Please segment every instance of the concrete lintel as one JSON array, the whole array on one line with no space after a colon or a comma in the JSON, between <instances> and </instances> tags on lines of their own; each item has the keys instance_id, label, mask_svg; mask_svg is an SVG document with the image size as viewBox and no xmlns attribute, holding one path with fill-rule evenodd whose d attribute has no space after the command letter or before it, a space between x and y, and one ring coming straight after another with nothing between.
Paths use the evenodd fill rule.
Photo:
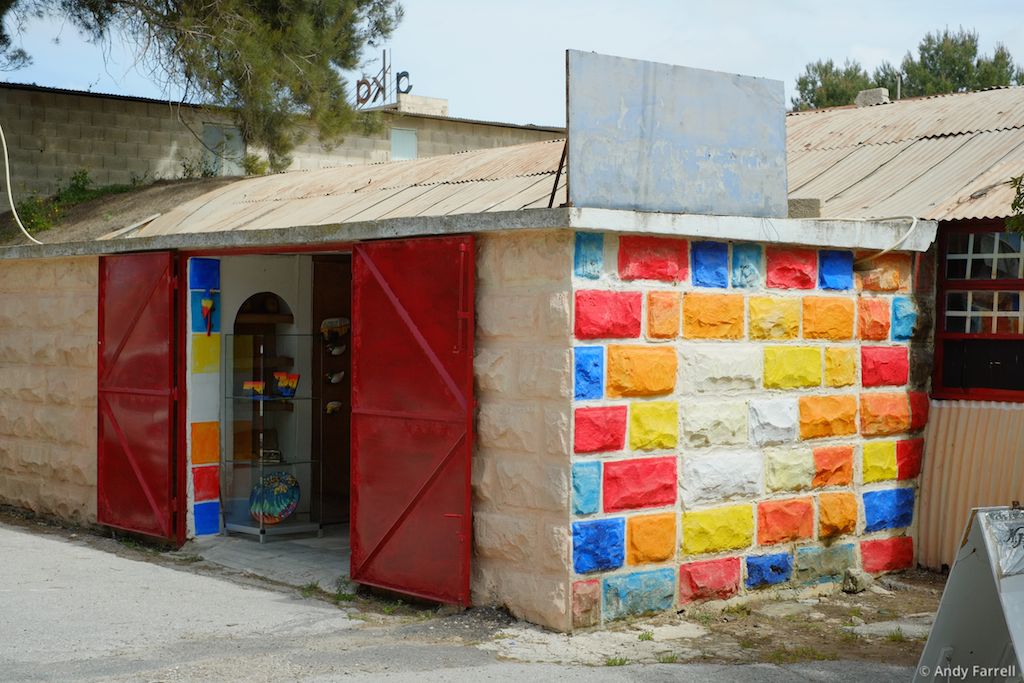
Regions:
<instances>
[{"instance_id":1,"label":"concrete lintel","mask_svg":"<svg viewBox=\"0 0 1024 683\"><path fill-rule=\"evenodd\" d=\"M919 219L911 234L906 236L913 223L911 218L887 220L763 218L639 212L634 211L584 208L572 208L569 217L569 226L575 229L598 230L716 239L804 245L818 247L877 250L887 249L903 240L895 249L921 252L926 251L935 239L937 228L937 221Z\"/></svg>"}]
</instances>

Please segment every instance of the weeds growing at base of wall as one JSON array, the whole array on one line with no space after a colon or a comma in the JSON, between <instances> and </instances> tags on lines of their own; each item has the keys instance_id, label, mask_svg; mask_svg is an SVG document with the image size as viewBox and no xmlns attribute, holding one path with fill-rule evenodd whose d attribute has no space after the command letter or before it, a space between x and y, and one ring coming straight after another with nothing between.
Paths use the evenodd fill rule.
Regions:
<instances>
[{"instance_id":1,"label":"weeds growing at base of wall","mask_svg":"<svg viewBox=\"0 0 1024 683\"><path fill-rule=\"evenodd\" d=\"M86 169L80 169L73 174L68 184L61 184L54 195L45 198L34 194L16 204L17 212L26 229L31 233L48 230L58 224L65 214L66 210L78 204L102 197L131 191L149 183L150 179L147 173L140 176L132 175L130 183L96 186Z\"/></svg>"}]
</instances>

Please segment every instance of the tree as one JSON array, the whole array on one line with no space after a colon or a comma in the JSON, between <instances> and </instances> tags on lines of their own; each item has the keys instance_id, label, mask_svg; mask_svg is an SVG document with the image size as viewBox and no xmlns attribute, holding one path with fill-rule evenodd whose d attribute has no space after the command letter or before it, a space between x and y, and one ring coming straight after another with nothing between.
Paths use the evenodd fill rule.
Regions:
<instances>
[{"instance_id":1,"label":"tree","mask_svg":"<svg viewBox=\"0 0 1024 683\"><path fill-rule=\"evenodd\" d=\"M232 112L246 142L266 149L273 169L285 168L291 162L287 155L303 137L301 122L312 123L324 143L333 144L360 122L360 115L348 104L345 81L339 72L358 68L364 47L377 45L389 36L403 16L399 0L187 0L0 0L0 68L16 68L27 63L30 55L14 47L7 26L18 28L33 17L61 14L93 41L102 42L116 29L136 42L139 59L156 82L185 92L184 98Z\"/></svg>"},{"instance_id":2,"label":"tree","mask_svg":"<svg viewBox=\"0 0 1024 683\"><path fill-rule=\"evenodd\" d=\"M1015 64L1009 51L1002 44L997 44L991 56L978 55L978 33L961 28L954 32L947 29L926 34L919 44L916 58L908 51L898 69L885 61L874 72L873 79L879 86L889 88L891 96L895 96L897 79L902 77L901 97L911 97L977 90L989 87L1024 83L1024 71Z\"/></svg>"},{"instance_id":3,"label":"tree","mask_svg":"<svg viewBox=\"0 0 1024 683\"><path fill-rule=\"evenodd\" d=\"M852 104L859 91L872 87L870 77L857 61L847 59L841 68L830 59L811 63L806 66L804 74L798 77L796 84L798 96L790 99L794 110L799 110Z\"/></svg>"}]
</instances>

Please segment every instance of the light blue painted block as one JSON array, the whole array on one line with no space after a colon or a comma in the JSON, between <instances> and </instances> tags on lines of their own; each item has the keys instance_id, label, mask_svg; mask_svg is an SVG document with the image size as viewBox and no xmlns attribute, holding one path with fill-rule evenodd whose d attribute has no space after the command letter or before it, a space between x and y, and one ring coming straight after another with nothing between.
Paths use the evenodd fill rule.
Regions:
<instances>
[{"instance_id":1,"label":"light blue painted block","mask_svg":"<svg viewBox=\"0 0 1024 683\"><path fill-rule=\"evenodd\" d=\"M599 506L601 479L601 462L579 462L572 465L573 511L577 515L586 515L598 512Z\"/></svg>"},{"instance_id":2,"label":"light blue painted block","mask_svg":"<svg viewBox=\"0 0 1024 683\"><path fill-rule=\"evenodd\" d=\"M891 310L891 332L893 340L903 341L911 339L914 335L918 317L917 310L911 298L898 296L893 299Z\"/></svg>"},{"instance_id":3,"label":"light blue painted block","mask_svg":"<svg viewBox=\"0 0 1024 683\"><path fill-rule=\"evenodd\" d=\"M191 258L189 261L189 289L204 290L220 290L220 263L219 259L204 258Z\"/></svg>"},{"instance_id":4,"label":"light blue painted block","mask_svg":"<svg viewBox=\"0 0 1024 683\"><path fill-rule=\"evenodd\" d=\"M624 557L625 519L621 517L577 522L572 523L574 570L580 574L594 571L614 569L623 565Z\"/></svg>"},{"instance_id":5,"label":"light blue painted block","mask_svg":"<svg viewBox=\"0 0 1024 683\"><path fill-rule=\"evenodd\" d=\"M664 611L672 608L674 604L675 589L674 572L671 568L658 570L639 572L605 578L603 582L603 610L604 618L610 620L643 613Z\"/></svg>"},{"instance_id":6,"label":"light blue painted block","mask_svg":"<svg viewBox=\"0 0 1024 683\"><path fill-rule=\"evenodd\" d=\"M600 399L603 395L604 347L575 347L574 352L574 370L575 382L574 395L576 400Z\"/></svg>"},{"instance_id":7,"label":"light blue painted block","mask_svg":"<svg viewBox=\"0 0 1024 683\"><path fill-rule=\"evenodd\" d=\"M836 250L820 250L819 255L819 287L828 290L850 290L853 286L853 255L852 251Z\"/></svg>"},{"instance_id":8,"label":"light blue painted block","mask_svg":"<svg viewBox=\"0 0 1024 683\"><path fill-rule=\"evenodd\" d=\"M574 272L577 277L588 279L599 279L603 268L603 233L594 233L576 232L575 237Z\"/></svg>"},{"instance_id":9,"label":"light blue painted block","mask_svg":"<svg viewBox=\"0 0 1024 683\"><path fill-rule=\"evenodd\" d=\"M201 300L206 297L205 291L191 291L190 296L191 318L191 331L194 333L207 333L206 324L202 316L201 307ZM213 300L212 320L211 333L219 333L221 330L220 313L220 293L214 292L210 295Z\"/></svg>"},{"instance_id":10,"label":"light blue painted block","mask_svg":"<svg viewBox=\"0 0 1024 683\"><path fill-rule=\"evenodd\" d=\"M758 556L750 556L746 558L747 577L745 582L747 589L783 583L789 580L793 570L793 560L791 555L787 553Z\"/></svg>"},{"instance_id":11,"label":"light blue painted block","mask_svg":"<svg viewBox=\"0 0 1024 683\"><path fill-rule=\"evenodd\" d=\"M732 287L737 288L756 288L761 287L763 282L762 249L759 244L733 244L732 251Z\"/></svg>"},{"instance_id":12,"label":"light blue painted block","mask_svg":"<svg viewBox=\"0 0 1024 683\"><path fill-rule=\"evenodd\" d=\"M196 536L216 534L220 532L220 505L219 501L209 501L194 504L193 508L194 514L195 530Z\"/></svg>"},{"instance_id":13,"label":"light blue painted block","mask_svg":"<svg viewBox=\"0 0 1024 683\"><path fill-rule=\"evenodd\" d=\"M864 512L866 525L864 530L867 532L908 527L912 523L915 497L914 490L910 488L897 488L863 493Z\"/></svg>"},{"instance_id":14,"label":"light blue painted block","mask_svg":"<svg viewBox=\"0 0 1024 683\"><path fill-rule=\"evenodd\" d=\"M706 287L724 288L728 287L728 245L722 242L700 241L691 242L692 265L692 281L695 286Z\"/></svg>"}]
</instances>

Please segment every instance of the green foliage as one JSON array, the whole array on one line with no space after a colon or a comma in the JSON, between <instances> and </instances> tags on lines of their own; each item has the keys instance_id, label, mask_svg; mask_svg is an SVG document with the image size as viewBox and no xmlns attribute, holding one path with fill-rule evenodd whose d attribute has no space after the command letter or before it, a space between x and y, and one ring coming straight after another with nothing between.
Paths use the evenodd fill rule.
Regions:
<instances>
[{"instance_id":1,"label":"green foliage","mask_svg":"<svg viewBox=\"0 0 1024 683\"><path fill-rule=\"evenodd\" d=\"M131 184L113 184L96 187L87 170L81 169L74 173L68 183L60 186L52 197L44 197L34 194L16 204L17 213L25 227L31 233L44 231L52 228L60 222L68 209L78 204L109 195L118 194L130 191L144 184L148 176L133 176Z\"/></svg>"},{"instance_id":2,"label":"green foliage","mask_svg":"<svg viewBox=\"0 0 1024 683\"><path fill-rule=\"evenodd\" d=\"M1006 225L1007 229L1018 232L1024 232L1024 174L1011 178L1009 182L1014 190L1015 194L1014 198L1011 203L1011 207L1012 215L1006 221Z\"/></svg>"},{"instance_id":3,"label":"green foliage","mask_svg":"<svg viewBox=\"0 0 1024 683\"><path fill-rule=\"evenodd\" d=\"M893 642L906 642L907 638L900 628L896 628L895 630L889 632L886 636L886 640Z\"/></svg>"},{"instance_id":4,"label":"green foliage","mask_svg":"<svg viewBox=\"0 0 1024 683\"><path fill-rule=\"evenodd\" d=\"M216 176L216 170L207 157L201 153L196 155L183 158L180 163L182 172L181 177L185 179L207 178Z\"/></svg>"},{"instance_id":5,"label":"green foliage","mask_svg":"<svg viewBox=\"0 0 1024 683\"><path fill-rule=\"evenodd\" d=\"M858 92L871 87L871 82L867 73L857 61L847 60L838 68L830 58L811 63L806 66L803 74L798 77L796 83L798 96L791 99L794 110L800 110L852 104Z\"/></svg>"},{"instance_id":6,"label":"green foliage","mask_svg":"<svg viewBox=\"0 0 1024 683\"><path fill-rule=\"evenodd\" d=\"M616 666L623 666L628 663L628 659L624 657L610 657L605 660L605 666L615 667Z\"/></svg>"},{"instance_id":7,"label":"green foliage","mask_svg":"<svg viewBox=\"0 0 1024 683\"><path fill-rule=\"evenodd\" d=\"M663 664L670 664L677 663L678 659L677 655L670 653L665 653L667 654L662 654L657 657L657 662Z\"/></svg>"},{"instance_id":8,"label":"green foliage","mask_svg":"<svg viewBox=\"0 0 1024 683\"><path fill-rule=\"evenodd\" d=\"M268 161L262 159L258 156L250 153L245 155L242 161L243 170L246 176L258 176L267 174L270 167Z\"/></svg>"},{"instance_id":9,"label":"green foliage","mask_svg":"<svg viewBox=\"0 0 1024 683\"><path fill-rule=\"evenodd\" d=\"M61 15L87 36L98 42L109 40L112 25L135 41L139 62L159 85L184 92L188 99L231 112L246 143L267 149L271 168L288 167L289 152L303 139L301 123L312 123L324 143L338 142L345 132L360 124L360 116L348 103L346 84L340 73L359 68L364 48L377 45L391 34L403 15L398 0L285 0L281 2L251 2L247 0L194 1L107 0L0 0L0 69L26 64L29 56L13 46L9 31L32 16Z\"/></svg>"},{"instance_id":10,"label":"green foliage","mask_svg":"<svg viewBox=\"0 0 1024 683\"><path fill-rule=\"evenodd\" d=\"M653 632L648 630L649 631L644 631L639 634L638 639L640 641L653 641Z\"/></svg>"}]
</instances>

